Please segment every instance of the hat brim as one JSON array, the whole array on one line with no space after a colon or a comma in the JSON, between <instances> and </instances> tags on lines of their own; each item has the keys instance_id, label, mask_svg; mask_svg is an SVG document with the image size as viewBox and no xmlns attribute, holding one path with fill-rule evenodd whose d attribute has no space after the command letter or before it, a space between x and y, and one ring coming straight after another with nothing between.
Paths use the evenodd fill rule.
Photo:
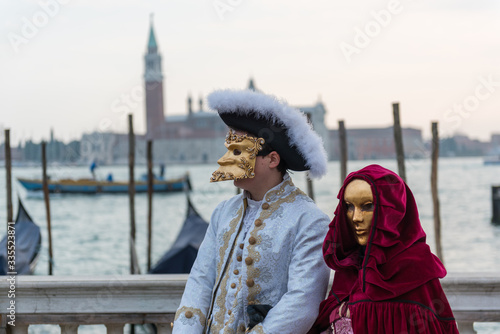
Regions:
<instances>
[{"instance_id":1,"label":"hat brim","mask_svg":"<svg viewBox=\"0 0 500 334\"><path fill-rule=\"evenodd\" d=\"M280 156L280 158L284 160L288 169L296 171L304 171L309 169L306 165L306 161L296 147L290 144L286 129L284 125L279 123L272 123L268 120L258 116L256 113L247 113L243 115L237 112L224 113L219 113L220 116L224 123L233 129L247 132L253 135L264 139L266 143L270 145Z\"/></svg>"}]
</instances>

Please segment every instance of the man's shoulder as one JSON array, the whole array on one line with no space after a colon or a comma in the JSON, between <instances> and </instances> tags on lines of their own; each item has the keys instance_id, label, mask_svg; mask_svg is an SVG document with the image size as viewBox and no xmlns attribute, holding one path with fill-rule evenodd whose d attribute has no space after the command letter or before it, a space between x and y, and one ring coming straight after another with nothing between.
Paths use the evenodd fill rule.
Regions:
<instances>
[{"instance_id":1,"label":"man's shoulder","mask_svg":"<svg viewBox=\"0 0 500 334\"><path fill-rule=\"evenodd\" d=\"M243 198L241 194L238 194L228 199L221 201L217 206L214 211L223 211L229 209L231 210L242 205L243 203Z\"/></svg>"},{"instance_id":2,"label":"man's shoulder","mask_svg":"<svg viewBox=\"0 0 500 334\"><path fill-rule=\"evenodd\" d=\"M307 207L308 209L313 211L316 212L322 212L314 201L305 193L300 189L296 187L296 190L298 194L296 197L295 202L292 204L297 205L299 205L303 207Z\"/></svg>"}]
</instances>

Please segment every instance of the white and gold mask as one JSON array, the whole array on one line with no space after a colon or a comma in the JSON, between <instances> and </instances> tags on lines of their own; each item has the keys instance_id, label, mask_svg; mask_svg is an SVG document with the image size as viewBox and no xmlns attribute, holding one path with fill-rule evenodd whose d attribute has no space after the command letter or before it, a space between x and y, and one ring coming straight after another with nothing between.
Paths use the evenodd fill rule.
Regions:
<instances>
[{"instance_id":1,"label":"white and gold mask","mask_svg":"<svg viewBox=\"0 0 500 334\"><path fill-rule=\"evenodd\" d=\"M225 145L229 151L217 162L220 166L212 175L210 182L215 182L229 180L236 180L248 178L252 178L255 176L254 171L257 154L262 150L262 146L266 141L262 138L253 137L247 134L239 135L230 130L226 138Z\"/></svg>"}]
</instances>

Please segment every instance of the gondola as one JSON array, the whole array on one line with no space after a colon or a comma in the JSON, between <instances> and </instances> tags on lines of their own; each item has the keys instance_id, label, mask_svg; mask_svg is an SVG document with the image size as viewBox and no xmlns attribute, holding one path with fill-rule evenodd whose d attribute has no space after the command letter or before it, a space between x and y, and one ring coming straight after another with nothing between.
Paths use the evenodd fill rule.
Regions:
<instances>
[{"instance_id":1,"label":"gondola","mask_svg":"<svg viewBox=\"0 0 500 334\"><path fill-rule=\"evenodd\" d=\"M48 189L50 193L77 194L93 194L106 193L113 194L128 193L129 185L129 181L122 181L83 179L64 179L60 180L48 180ZM155 179L153 185L153 191L157 193L164 192L171 192L182 191L186 188L191 189L189 174L186 174L179 178L163 180L164 179ZM41 179L34 179L18 178L19 183L28 191L41 191L43 187ZM135 182L135 193L144 193L148 191L148 184L146 180L139 180Z\"/></svg>"},{"instance_id":2,"label":"gondola","mask_svg":"<svg viewBox=\"0 0 500 334\"><path fill-rule=\"evenodd\" d=\"M486 165L500 165L500 155L495 155L497 156L488 156L483 159L483 164Z\"/></svg>"},{"instance_id":3,"label":"gondola","mask_svg":"<svg viewBox=\"0 0 500 334\"><path fill-rule=\"evenodd\" d=\"M14 226L15 232L15 247L10 241L8 245L7 234L0 242L0 275L6 275L13 272L17 273L19 275L28 275L33 273L37 262L41 246L41 238L40 227L34 223L32 219L24 207L20 199L19 200L18 211ZM9 247L9 255L15 257L15 268L9 266L7 260L7 246ZM10 252L14 250L15 254Z\"/></svg>"},{"instance_id":4,"label":"gondola","mask_svg":"<svg viewBox=\"0 0 500 334\"><path fill-rule=\"evenodd\" d=\"M209 224L198 214L191 202L188 195L187 200L187 215L183 225L173 245L153 267L149 271L150 274L164 274L185 273L189 273L198 253L198 250L203 240Z\"/></svg>"}]
</instances>

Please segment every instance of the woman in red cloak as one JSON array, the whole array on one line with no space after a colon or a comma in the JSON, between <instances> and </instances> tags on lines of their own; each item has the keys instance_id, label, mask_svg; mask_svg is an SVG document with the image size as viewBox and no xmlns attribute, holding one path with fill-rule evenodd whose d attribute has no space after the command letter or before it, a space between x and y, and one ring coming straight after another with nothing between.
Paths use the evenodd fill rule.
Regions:
<instances>
[{"instance_id":1,"label":"woman in red cloak","mask_svg":"<svg viewBox=\"0 0 500 334\"><path fill-rule=\"evenodd\" d=\"M416 204L411 191L398 175L378 165L370 165L348 176L339 192L339 203L323 245L324 258L327 265L335 271L334 281L328 298L321 303L319 316L310 333L380 333L413 334L440 333L453 334L458 332L454 317L439 280L446 275L446 270L440 260L432 254L426 242L426 235L421 226Z\"/></svg>"}]
</instances>

